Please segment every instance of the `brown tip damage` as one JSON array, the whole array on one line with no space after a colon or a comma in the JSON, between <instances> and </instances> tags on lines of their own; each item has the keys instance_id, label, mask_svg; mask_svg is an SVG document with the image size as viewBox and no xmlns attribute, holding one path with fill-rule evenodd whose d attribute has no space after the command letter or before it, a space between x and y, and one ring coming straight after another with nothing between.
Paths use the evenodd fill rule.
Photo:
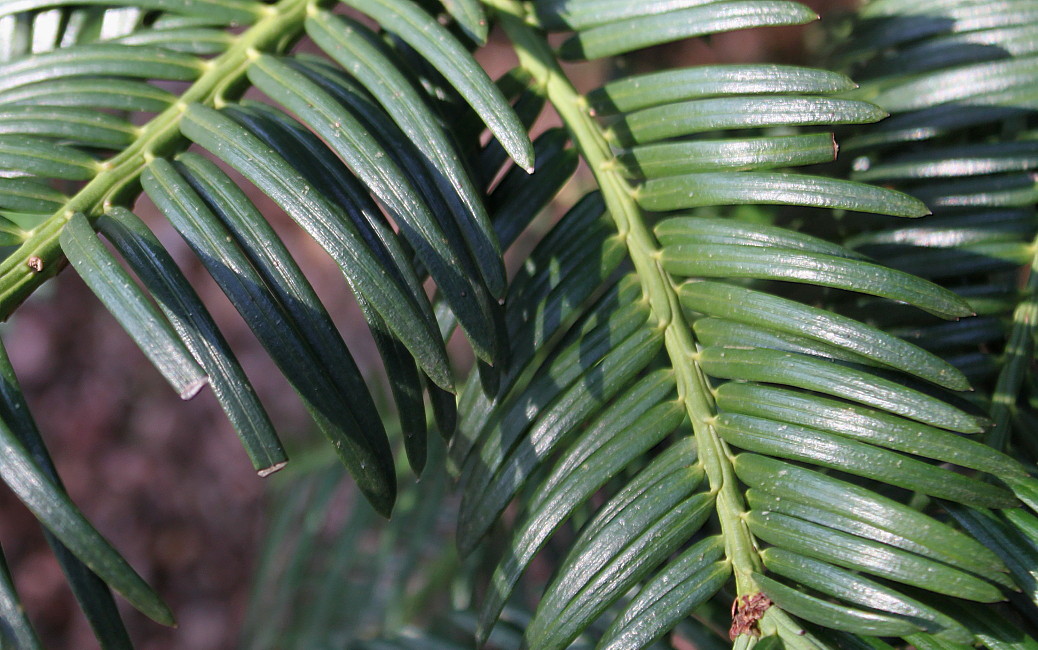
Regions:
<instances>
[{"instance_id":1,"label":"brown tip damage","mask_svg":"<svg viewBox=\"0 0 1038 650\"><path fill-rule=\"evenodd\" d=\"M264 478L279 471L285 467L288 463L288 461L282 461L268 467L257 470L258 477Z\"/></svg>"},{"instance_id":2,"label":"brown tip damage","mask_svg":"<svg viewBox=\"0 0 1038 650\"><path fill-rule=\"evenodd\" d=\"M732 605L732 623L729 633L730 639L734 641L738 637L745 634L760 636L760 631L757 624L767 610L773 603L762 591L754 594L742 595L735 600Z\"/></svg>"},{"instance_id":3,"label":"brown tip damage","mask_svg":"<svg viewBox=\"0 0 1038 650\"><path fill-rule=\"evenodd\" d=\"M209 383L209 376L204 376L185 387L180 394L180 398L185 401L190 400L199 393L199 391Z\"/></svg>"}]
</instances>

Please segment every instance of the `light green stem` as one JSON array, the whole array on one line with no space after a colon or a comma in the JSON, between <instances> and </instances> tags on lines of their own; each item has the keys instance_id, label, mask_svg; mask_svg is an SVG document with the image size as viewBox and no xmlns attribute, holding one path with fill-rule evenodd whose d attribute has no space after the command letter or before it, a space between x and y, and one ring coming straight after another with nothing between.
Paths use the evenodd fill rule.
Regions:
<instances>
[{"instance_id":1,"label":"light green stem","mask_svg":"<svg viewBox=\"0 0 1038 650\"><path fill-rule=\"evenodd\" d=\"M658 242L649 228L626 180L618 174L612 152L601 129L592 117L585 98L577 92L557 63L556 57L522 4L515 0L483 0L500 13L501 23L513 43L521 65L540 86L570 132L573 141L594 174L608 209L624 242L654 314L665 331L665 346L674 368L679 398L683 401L692 424L700 458L707 474L711 490L716 496L716 511L726 544L726 555L732 566L736 584L736 596L756 594L761 591L751 574L763 570L754 540L744 521L745 505L734 471L731 452L711 426L716 410L709 384L697 361L698 352L690 327L683 314L672 279L662 267ZM790 650L818 650L823 647L778 607L770 607L758 624L762 635L779 635ZM745 634L736 638L735 647L751 649L758 640L756 636Z\"/></svg>"},{"instance_id":2,"label":"light green stem","mask_svg":"<svg viewBox=\"0 0 1038 650\"><path fill-rule=\"evenodd\" d=\"M238 93L250 59L257 51L282 52L294 42L302 32L304 19L311 0L283 0L273 5L256 5L257 21L238 36L228 50L218 57L200 63L203 73L181 96L179 100L140 128L136 140L125 149L102 165L102 171L66 202L63 207L30 232L23 244L0 264L0 320L6 320L33 291L63 267L63 258L58 241L59 234L73 214L82 212L92 219L119 202L132 201L138 193L138 179L145 166L152 157L167 155L186 145L179 129L182 114L187 105L196 102L218 107L225 99Z\"/></svg>"},{"instance_id":3,"label":"light green stem","mask_svg":"<svg viewBox=\"0 0 1038 650\"><path fill-rule=\"evenodd\" d=\"M752 572L760 570L760 561L752 537L743 521L744 503L734 472L730 451L710 425L716 413L709 384L697 362L698 352L690 327L682 312L672 279L660 264L660 248L632 194L632 188L615 170L612 153L600 127L592 118L585 98L578 93L560 68L544 37L527 22L522 5L514 0L487 0L501 15L501 21L517 52L521 66L545 89L545 93L571 133L573 141L595 175L607 207L628 250L654 314L665 329L665 346L674 367L679 398L685 402L711 489L716 495L716 510L725 539L727 556L732 564L738 595L758 593L760 589L752 578Z\"/></svg>"}]
</instances>

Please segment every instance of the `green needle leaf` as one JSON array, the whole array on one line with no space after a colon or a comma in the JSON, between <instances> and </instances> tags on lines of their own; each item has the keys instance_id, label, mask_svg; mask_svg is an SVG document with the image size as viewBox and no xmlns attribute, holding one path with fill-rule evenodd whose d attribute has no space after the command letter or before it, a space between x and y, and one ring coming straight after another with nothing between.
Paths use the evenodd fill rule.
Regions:
<instances>
[{"instance_id":1,"label":"green needle leaf","mask_svg":"<svg viewBox=\"0 0 1038 650\"><path fill-rule=\"evenodd\" d=\"M851 90L857 87L851 79L840 73L797 66L766 64L730 64L726 65L704 65L629 76L609 82L588 94L588 99L599 113L628 113L653 106L714 96L734 95L802 93L809 94L828 94ZM623 4L630 8L636 4L624 0ZM704 2L704 0L685 0L692 2Z\"/></svg>"},{"instance_id":2,"label":"green needle leaf","mask_svg":"<svg viewBox=\"0 0 1038 650\"><path fill-rule=\"evenodd\" d=\"M769 279L833 287L886 298L911 304L940 317L948 319L972 315L973 311L965 300L948 290L920 278L875 264L817 253L806 253L789 249L770 249L752 246L734 245L682 245L664 246L661 259L666 271L686 277L741 278Z\"/></svg>"},{"instance_id":3,"label":"green needle leaf","mask_svg":"<svg viewBox=\"0 0 1038 650\"><path fill-rule=\"evenodd\" d=\"M93 110L55 106L18 105L0 107L0 135L22 135L46 137L69 141L86 146L109 149L121 149L133 142L140 130L125 119Z\"/></svg>"},{"instance_id":4,"label":"green needle leaf","mask_svg":"<svg viewBox=\"0 0 1038 650\"><path fill-rule=\"evenodd\" d=\"M921 628L906 620L882 614L836 605L794 589L760 574L754 573L753 578L769 598L779 607L793 615L828 628L847 631L859 634L867 634L881 636L902 636L921 631Z\"/></svg>"},{"instance_id":5,"label":"green needle leaf","mask_svg":"<svg viewBox=\"0 0 1038 650\"><path fill-rule=\"evenodd\" d=\"M393 282L388 283L380 263L358 233L338 215L338 211L319 194L310 191L307 181L271 149L242 127L214 110L193 104L187 110L181 128L188 137L214 152L249 178L322 244L393 331L414 355L430 378L443 388L453 390L453 383L442 339L408 293ZM329 224L341 226L333 229Z\"/></svg>"},{"instance_id":6,"label":"green needle leaf","mask_svg":"<svg viewBox=\"0 0 1038 650\"><path fill-rule=\"evenodd\" d=\"M175 624L172 613L159 597L126 562L112 546L91 525L66 495L37 464L5 421L0 420L0 478L61 543L103 580L126 598L137 609L157 622L170 626ZM95 236L83 218L83 224L89 232L90 238Z\"/></svg>"},{"instance_id":7,"label":"green needle leaf","mask_svg":"<svg viewBox=\"0 0 1038 650\"><path fill-rule=\"evenodd\" d=\"M1002 601L1004 597L997 587L976 577L931 560L875 542L840 532L778 513L762 511L752 511L744 517L752 533L767 543L827 562L939 593L969 600L988 603Z\"/></svg>"},{"instance_id":8,"label":"green needle leaf","mask_svg":"<svg viewBox=\"0 0 1038 650\"><path fill-rule=\"evenodd\" d=\"M524 521L516 527L509 550L498 565L491 580L491 587L484 600L477 629L477 639L485 640L509 598L522 573L546 541L573 511L639 455L647 451L678 427L684 417L684 409L674 401L658 403L660 399L673 393L673 371L659 370L640 381L600 414L567 450L548 476L539 485L529 501L529 512Z\"/></svg>"},{"instance_id":9,"label":"green needle leaf","mask_svg":"<svg viewBox=\"0 0 1038 650\"><path fill-rule=\"evenodd\" d=\"M171 12L192 16L204 16L209 20L231 23L248 24L254 20L258 11L256 3L248 0L75 0L75 5L94 5L125 6ZM7 0L0 8L0 16L66 5L69 0Z\"/></svg>"},{"instance_id":10,"label":"green needle leaf","mask_svg":"<svg viewBox=\"0 0 1038 650\"><path fill-rule=\"evenodd\" d=\"M846 210L906 217L920 217L931 213L922 201L901 192L850 181L798 174L770 172L713 172L651 179L636 190L636 199L643 208L653 211L665 211L717 205L762 204L797 205L811 207Z\"/></svg>"},{"instance_id":11,"label":"green needle leaf","mask_svg":"<svg viewBox=\"0 0 1038 650\"><path fill-rule=\"evenodd\" d=\"M617 616L603 635L598 646L604 650L619 650L623 648L648 647L673 627L675 623L717 593L730 577L731 565L722 559L724 549L722 536L704 538L669 563L655 576L645 584L624 611Z\"/></svg>"},{"instance_id":12,"label":"green needle leaf","mask_svg":"<svg viewBox=\"0 0 1038 650\"><path fill-rule=\"evenodd\" d=\"M100 165L94 158L78 150L40 138L12 135L0 136L0 169L15 170L39 177L72 180L90 180L100 171Z\"/></svg>"},{"instance_id":13,"label":"green needle leaf","mask_svg":"<svg viewBox=\"0 0 1038 650\"><path fill-rule=\"evenodd\" d=\"M814 464L873 479L933 496L980 507L1012 507L1016 504L1011 494L1000 488L911 458L901 454L798 426L735 414L719 415L715 426L718 434L731 444L745 450Z\"/></svg>"},{"instance_id":14,"label":"green needle leaf","mask_svg":"<svg viewBox=\"0 0 1038 650\"><path fill-rule=\"evenodd\" d=\"M628 114L607 131L607 136L622 145L645 144L697 133L727 129L743 129L782 126L799 126L874 123L886 116L885 112L871 104L859 101L818 97L774 96L755 97L727 97L695 100L648 108ZM750 4L742 2L726 4Z\"/></svg>"},{"instance_id":15,"label":"green needle leaf","mask_svg":"<svg viewBox=\"0 0 1038 650\"><path fill-rule=\"evenodd\" d=\"M461 159L435 115L409 79L401 73L387 50L369 30L360 24L326 12L321 12L306 21L307 32L325 52L353 74L373 94L420 151L430 173L448 204L492 295L502 297L507 286L500 246L480 195L465 169Z\"/></svg>"},{"instance_id":16,"label":"green needle leaf","mask_svg":"<svg viewBox=\"0 0 1038 650\"><path fill-rule=\"evenodd\" d=\"M485 45L487 40L489 27L486 15L479 0L441 0L443 5L469 38L473 40L477 45Z\"/></svg>"},{"instance_id":17,"label":"green needle leaf","mask_svg":"<svg viewBox=\"0 0 1038 650\"><path fill-rule=\"evenodd\" d=\"M15 648L22 650L42 650L42 646L24 610L14 586L12 577L1 549L0 551L0 620L4 621L0 629L0 641L13 643Z\"/></svg>"},{"instance_id":18,"label":"green needle leaf","mask_svg":"<svg viewBox=\"0 0 1038 650\"><path fill-rule=\"evenodd\" d=\"M130 647L131 643L109 586L72 553L65 545L44 527L44 536L64 572L75 597L102 647ZM0 344L0 416L5 421L40 468L53 482L57 489L64 490L53 462L29 409L5 348Z\"/></svg>"},{"instance_id":19,"label":"green needle leaf","mask_svg":"<svg viewBox=\"0 0 1038 650\"><path fill-rule=\"evenodd\" d=\"M549 455L561 438L627 386L633 377L655 358L662 345L662 331L644 328L633 334L591 367L538 416L523 435L520 444L514 446L499 463L482 465L468 479L459 515L458 534L460 548L471 547L487 531L536 466Z\"/></svg>"},{"instance_id":20,"label":"green needle leaf","mask_svg":"<svg viewBox=\"0 0 1038 650\"><path fill-rule=\"evenodd\" d=\"M99 229L127 261L157 301L179 335L207 374L214 393L241 439L259 476L266 476L284 467L288 459L273 426L226 341L192 287L154 235L135 214L116 207L98 220Z\"/></svg>"},{"instance_id":21,"label":"green needle leaf","mask_svg":"<svg viewBox=\"0 0 1038 650\"><path fill-rule=\"evenodd\" d=\"M135 46L115 44L95 44L60 49L5 64L4 74L0 81L0 91L6 91L26 85L55 80L64 80L80 76L104 76L183 81L193 81L200 75L203 68L201 61L193 56L179 53L157 47ZM6 11L8 3L4 4L0 14Z\"/></svg>"},{"instance_id":22,"label":"green needle leaf","mask_svg":"<svg viewBox=\"0 0 1038 650\"><path fill-rule=\"evenodd\" d=\"M783 502L795 502L817 511L839 515L842 519L841 530L886 543L980 575L988 575L1005 571L1005 567L996 554L974 539L924 513L862 487L782 461L753 454L741 454L736 457L735 468L739 478L751 488L750 494L767 494L758 500L771 506ZM802 517L821 523L814 517Z\"/></svg>"},{"instance_id":23,"label":"green needle leaf","mask_svg":"<svg viewBox=\"0 0 1038 650\"><path fill-rule=\"evenodd\" d=\"M713 494L690 494L696 487L686 466L664 472L674 455L666 455L642 472L641 480L633 482L600 511L573 548L546 592L526 632L528 647L559 649L564 648L611 604L698 530L714 508Z\"/></svg>"},{"instance_id":24,"label":"green needle leaf","mask_svg":"<svg viewBox=\"0 0 1038 650\"><path fill-rule=\"evenodd\" d=\"M637 146L619 154L617 160L626 176L641 179L648 179L704 172L762 170L779 167L793 167L829 162L835 159L837 152L836 143L830 133L757 138L709 140L695 140L659 143Z\"/></svg>"},{"instance_id":25,"label":"green needle leaf","mask_svg":"<svg viewBox=\"0 0 1038 650\"><path fill-rule=\"evenodd\" d=\"M596 59L615 55L659 44L696 36L764 26L803 24L818 19L817 14L806 6L797 3L778 0L755 0L742 2L720 2L682 10L631 18L584 30L564 43L559 52L566 59Z\"/></svg>"},{"instance_id":26,"label":"green needle leaf","mask_svg":"<svg viewBox=\"0 0 1038 650\"><path fill-rule=\"evenodd\" d=\"M396 34L434 66L474 109L516 163L529 172L533 173L534 155L531 142L517 116L489 77L468 52L444 27L409 0L342 0L348 5L375 19L383 28Z\"/></svg>"},{"instance_id":27,"label":"green needle leaf","mask_svg":"<svg viewBox=\"0 0 1038 650\"><path fill-rule=\"evenodd\" d=\"M155 159L141 177L145 190L194 250L300 396L317 425L333 445L337 454L377 511L388 517L395 499L395 477L390 449L381 423L363 392L351 389L357 384L343 385L335 380L350 361L322 356L300 334L300 326L271 292L266 283L207 204L172 164L163 159ZM341 364L338 371L328 367L334 362Z\"/></svg>"},{"instance_id":28,"label":"green needle leaf","mask_svg":"<svg viewBox=\"0 0 1038 650\"><path fill-rule=\"evenodd\" d=\"M707 374L721 378L794 386L862 403L925 423L963 433L978 433L981 428L976 418L936 398L866 372L843 366L811 356L766 349L743 349L710 347L701 352L700 362Z\"/></svg>"},{"instance_id":29,"label":"green needle leaf","mask_svg":"<svg viewBox=\"0 0 1038 650\"><path fill-rule=\"evenodd\" d=\"M100 108L127 111L160 112L176 101L176 95L145 82L122 79L106 79L102 87L95 78L68 78L35 83L0 93L0 104L79 107L84 108Z\"/></svg>"},{"instance_id":30,"label":"green needle leaf","mask_svg":"<svg viewBox=\"0 0 1038 650\"><path fill-rule=\"evenodd\" d=\"M1008 481L1026 477L1026 470L1018 461L978 441L878 410L798 391L752 383L728 382L718 388L716 396L718 406L723 411L788 422L899 451L990 473Z\"/></svg>"},{"instance_id":31,"label":"green needle leaf","mask_svg":"<svg viewBox=\"0 0 1038 650\"><path fill-rule=\"evenodd\" d=\"M208 377L195 361L170 325L97 237L86 218L78 213L67 223L60 236L61 249L84 281L134 340L148 358L184 400L194 397L208 382Z\"/></svg>"},{"instance_id":32,"label":"green needle leaf","mask_svg":"<svg viewBox=\"0 0 1038 650\"><path fill-rule=\"evenodd\" d=\"M683 305L687 308L704 314L787 333L800 335L845 349L888 366L922 378L954 390L965 390L969 388L968 381L958 370L937 356L878 329L846 317L762 292L731 285L708 281L684 283L678 292Z\"/></svg>"},{"instance_id":33,"label":"green needle leaf","mask_svg":"<svg viewBox=\"0 0 1038 650\"><path fill-rule=\"evenodd\" d=\"M881 584L845 570L773 546L760 553L769 572L785 577L800 584L853 604L878 610L903 617L922 629L957 643L971 643L973 639L971 633L954 619L937 610Z\"/></svg>"},{"instance_id":34,"label":"green needle leaf","mask_svg":"<svg viewBox=\"0 0 1038 650\"><path fill-rule=\"evenodd\" d=\"M17 212L34 213L46 213L50 214L61 208L69 198L56 190L35 180L23 178L0 178L0 208Z\"/></svg>"},{"instance_id":35,"label":"green needle leaf","mask_svg":"<svg viewBox=\"0 0 1038 650\"><path fill-rule=\"evenodd\" d=\"M492 307L482 286L463 273L465 250L464 243L448 237L430 209L374 139L350 113L330 95L300 73L274 57L263 55L249 67L249 79L270 96L294 112L333 148L388 209L408 243L412 246L448 301L479 357L490 364L501 358L501 351L492 322Z\"/></svg>"}]
</instances>

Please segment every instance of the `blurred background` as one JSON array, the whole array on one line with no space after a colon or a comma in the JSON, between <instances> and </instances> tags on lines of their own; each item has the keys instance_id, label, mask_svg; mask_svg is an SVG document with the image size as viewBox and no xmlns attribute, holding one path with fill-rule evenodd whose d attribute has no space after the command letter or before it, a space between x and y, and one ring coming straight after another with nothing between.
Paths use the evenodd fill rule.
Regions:
<instances>
[{"instance_id":1,"label":"blurred background","mask_svg":"<svg viewBox=\"0 0 1038 650\"><path fill-rule=\"evenodd\" d=\"M122 609L132 638L142 650L211 650L235 647L249 596L250 581L265 528L266 482L255 475L221 409L207 390L188 403L181 402L75 274L65 272L49 283L1 331L28 399L69 493L88 517L174 609L180 628L164 629L129 608ZM0 487L0 537L22 599L47 648L77 650L98 647L35 521L6 488ZM248 373L288 446L302 447L310 435L306 413L242 321L181 240L158 218L150 205L141 204L137 211L155 230L202 295ZM660 65L762 61L805 64L819 63L805 53L804 41L819 37L817 26L752 30L646 51L626 64L647 69ZM335 265L267 199L252 196L275 225L334 317L361 368L378 368L370 337ZM477 55L494 78L506 71L516 62L500 33L493 33L490 44ZM598 86L610 71L588 64L570 67L571 76L582 91ZM853 0L802 0L826 18L854 4Z\"/></svg>"}]
</instances>

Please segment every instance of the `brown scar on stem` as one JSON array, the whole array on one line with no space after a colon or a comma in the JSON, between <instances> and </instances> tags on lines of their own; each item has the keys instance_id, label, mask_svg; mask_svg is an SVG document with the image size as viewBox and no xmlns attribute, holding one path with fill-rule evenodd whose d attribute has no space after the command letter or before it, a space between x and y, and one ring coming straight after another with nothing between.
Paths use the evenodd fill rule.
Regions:
<instances>
[{"instance_id":1,"label":"brown scar on stem","mask_svg":"<svg viewBox=\"0 0 1038 650\"><path fill-rule=\"evenodd\" d=\"M31 256L27 261L27 266L33 271L37 273L42 272L43 268L43 259L37 256Z\"/></svg>"},{"instance_id":2,"label":"brown scar on stem","mask_svg":"<svg viewBox=\"0 0 1038 650\"><path fill-rule=\"evenodd\" d=\"M729 633L730 639L734 641L739 635L748 634L759 637L760 633L757 624L767 610L773 603L762 591L754 594L743 595L735 599L732 605L732 623Z\"/></svg>"}]
</instances>

